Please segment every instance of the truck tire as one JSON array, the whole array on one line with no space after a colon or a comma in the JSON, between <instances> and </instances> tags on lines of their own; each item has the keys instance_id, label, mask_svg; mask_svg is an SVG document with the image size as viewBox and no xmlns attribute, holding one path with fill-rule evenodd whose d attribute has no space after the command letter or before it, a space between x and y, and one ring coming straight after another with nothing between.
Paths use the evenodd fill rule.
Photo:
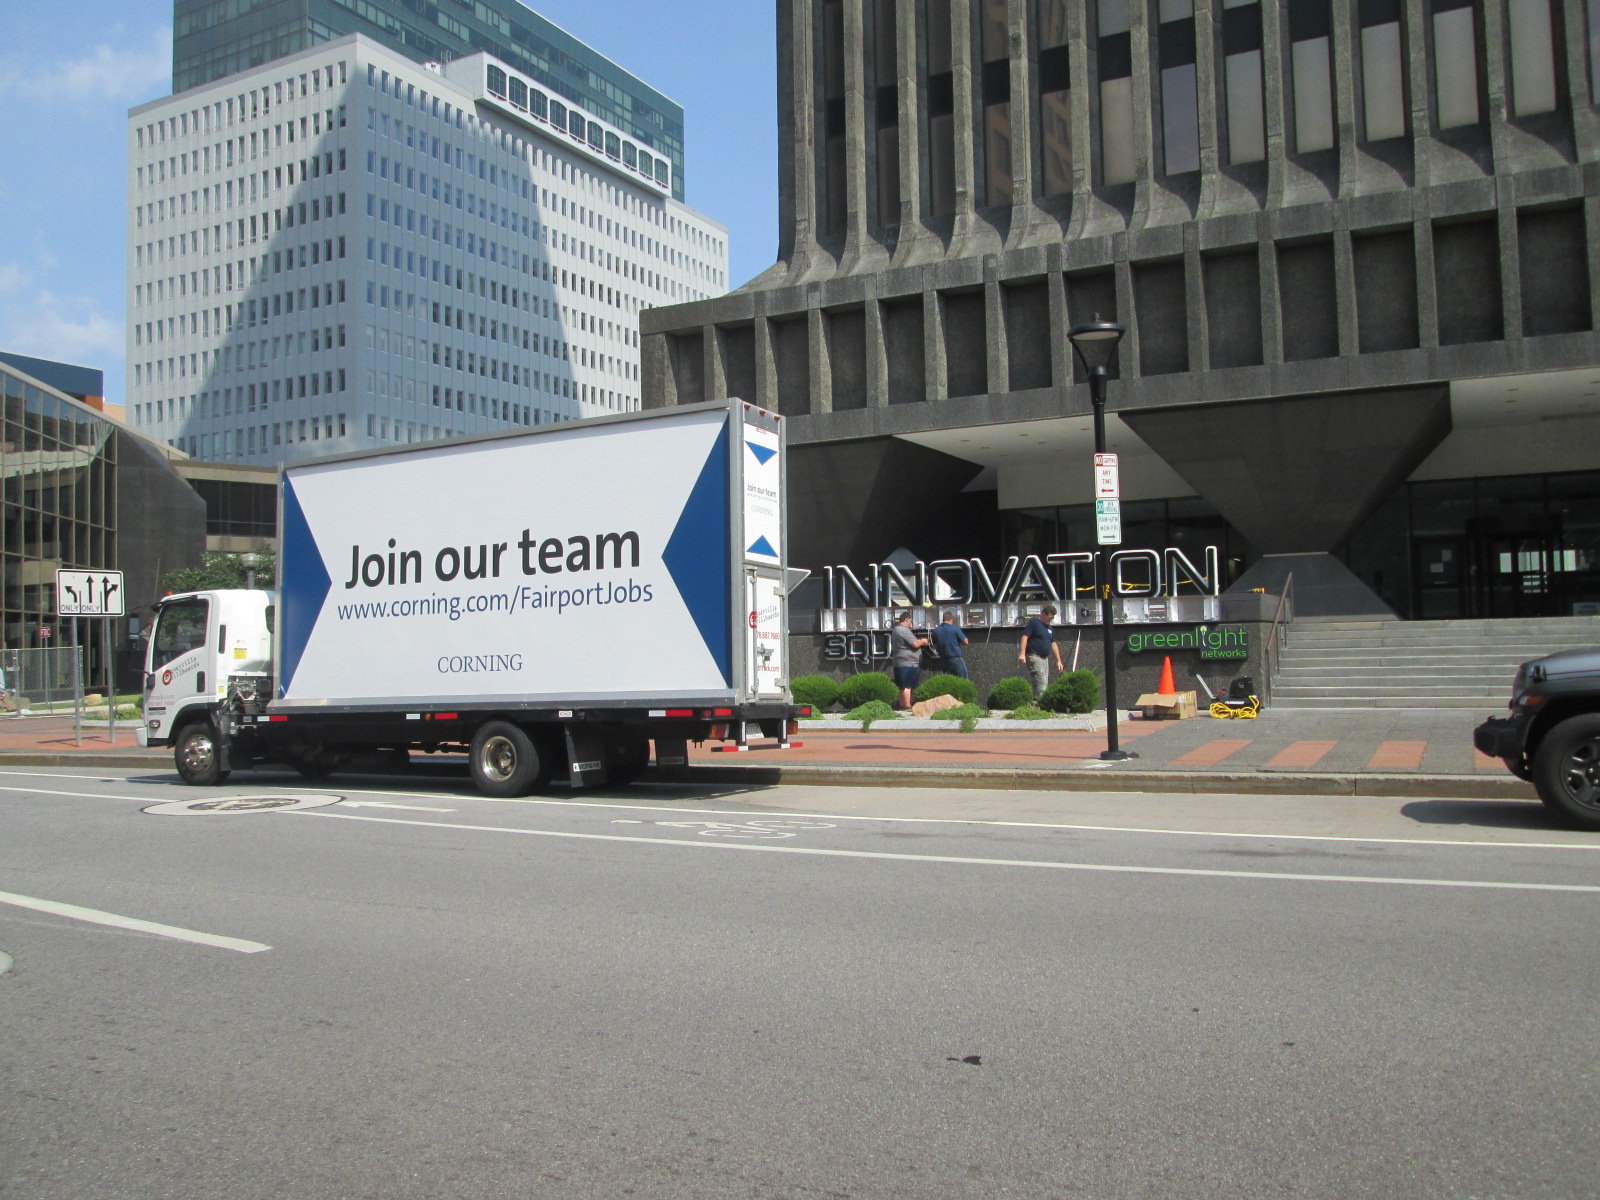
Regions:
<instances>
[{"instance_id":1,"label":"truck tire","mask_svg":"<svg viewBox=\"0 0 1600 1200\"><path fill-rule=\"evenodd\" d=\"M221 769L216 733L208 722L194 722L184 727L178 738L175 748L175 763L178 773L185 783L194 786L216 786L224 782L231 772Z\"/></svg>"},{"instance_id":2,"label":"truck tire","mask_svg":"<svg viewBox=\"0 0 1600 1200\"><path fill-rule=\"evenodd\" d=\"M635 783L648 765L650 758L650 745L648 737L619 735L607 740L605 752L605 766L607 783L614 786L628 786Z\"/></svg>"},{"instance_id":3,"label":"truck tire","mask_svg":"<svg viewBox=\"0 0 1600 1200\"><path fill-rule=\"evenodd\" d=\"M1541 800L1573 824L1585 829L1600 830L1600 713L1587 713L1568 718L1547 732L1533 758L1533 780Z\"/></svg>"},{"instance_id":4,"label":"truck tire","mask_svg":"<svg viewBox=\"0 0 1600 1200\"><path fill-rule=\"evenodd\" d=\"M554 756L523 728L509 721L489 721L479 729L472 740L469 756L470 769L475 785L484 794L500 798L519 797L544 788L550 781L554 768Z\"/></svg>"}]
</instances>

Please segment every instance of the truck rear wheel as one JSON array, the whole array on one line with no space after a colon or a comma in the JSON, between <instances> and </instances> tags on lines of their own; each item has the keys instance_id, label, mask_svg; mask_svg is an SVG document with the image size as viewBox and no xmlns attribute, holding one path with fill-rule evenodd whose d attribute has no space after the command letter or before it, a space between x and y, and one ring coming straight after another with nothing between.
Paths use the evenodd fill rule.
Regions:
<instances>
[{"instance_id":1,"label":"truck rear wheel","mask_svg":"<svg viewBox=\"0 0 1600 1200\"><path fill-rule=\"evenodd\" d=\"M523 728L507 721L490 721L478 730L471 744L469 756L471 773L477 788L486 795L497 797L519 797L543 788L550 782L554 768L553 755Z\"/></svg>"},{"instance_id":2,"label":"truck rear wheel","mask_svg":"<svg viewBox=\"0 0 1600 1200\"><path fill-rule=\"evenodd\" d=\"M219 748L216 733L208 722L196 722L184 727L178 738L175 749L175 764L178 772L185 783L194 786L218 786L227 779L231 772L221 769Z\"/></svg>"},{"instance_id":3,"label":"truck rear wheel","mask_svg":"<svg viewBox=\"0 0 1600 1200\"><path fill-rule=\"evenodd\" d=\"M1541 800L1572 823L1586 829L1600 830L1600 714L1589 713L1567 718L1547 733L1533 757L1533 780Z\"/></svg>"}]
</instances>

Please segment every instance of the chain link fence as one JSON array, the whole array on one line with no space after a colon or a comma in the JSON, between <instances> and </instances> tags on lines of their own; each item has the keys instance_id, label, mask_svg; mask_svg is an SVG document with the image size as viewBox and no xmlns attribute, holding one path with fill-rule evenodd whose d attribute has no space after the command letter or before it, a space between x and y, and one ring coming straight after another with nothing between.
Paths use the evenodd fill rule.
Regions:
<instances>
[{"instance_id":1,"label":"chain link fence","mask_svg":"<svg viewBox=\"0 0 1600 1200\"><path fill-rule=\"evenodd\" d=\"M3 691L0 706L7 713L18 713L24 701L36 706L70 706L75 715L81 713L83 705L83 648L73 646L44 648L0 650L0 671L4 672Z\"/></svg>"}]
</instances>

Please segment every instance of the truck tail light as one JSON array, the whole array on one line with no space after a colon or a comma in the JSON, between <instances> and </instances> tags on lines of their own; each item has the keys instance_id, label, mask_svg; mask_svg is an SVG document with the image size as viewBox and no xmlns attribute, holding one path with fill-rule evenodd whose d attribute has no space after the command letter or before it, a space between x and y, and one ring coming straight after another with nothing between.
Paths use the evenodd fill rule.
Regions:
<instances>
[{"instance_id":1,"label":"truck tail light","mask_svg":"<svg viewBox=\"0 0 1600 1200\"><path fill-rule=\"evenodd\" d=\"M710 740L726 741L730 735L730 726L727 724L715 724L710 727Z\"/></svg>"},{"instance_id":2,"label":"truck tail light","mask_svg":"<svg viewBox=\"0 0 1600 1200\"><path fill-rule=\"evenodd\" d=\"M799 731L799 724L798 720L789 720L786 724L786 730L787 734L792 735ZM809 716L809 710L808 708L806 711Z\"/></svg>"}]
</instances>

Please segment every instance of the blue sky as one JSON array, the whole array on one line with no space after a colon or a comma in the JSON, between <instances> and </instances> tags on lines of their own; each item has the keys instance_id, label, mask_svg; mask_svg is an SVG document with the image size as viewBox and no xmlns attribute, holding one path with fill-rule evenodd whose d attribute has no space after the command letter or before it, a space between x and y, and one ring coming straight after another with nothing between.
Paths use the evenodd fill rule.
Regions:
<instances>
[{"instance_id":1,"label":"blue sky","mask_svg":"<svg viewBox=\"0 0 1600 1200\"><path fill-rule=\"evenodd\" d=\"M0 349L104 369L109 401L120 404L123 396L125 292L126 109L170 92L171 0L0 0ZM736 286L770 266L776 250L776 152L774 6L769 0L703 0L672 4L639 0L543 0L530 6L685 106L687 202L730 227L730 277Z\"/></svg>"}]
</instances>

